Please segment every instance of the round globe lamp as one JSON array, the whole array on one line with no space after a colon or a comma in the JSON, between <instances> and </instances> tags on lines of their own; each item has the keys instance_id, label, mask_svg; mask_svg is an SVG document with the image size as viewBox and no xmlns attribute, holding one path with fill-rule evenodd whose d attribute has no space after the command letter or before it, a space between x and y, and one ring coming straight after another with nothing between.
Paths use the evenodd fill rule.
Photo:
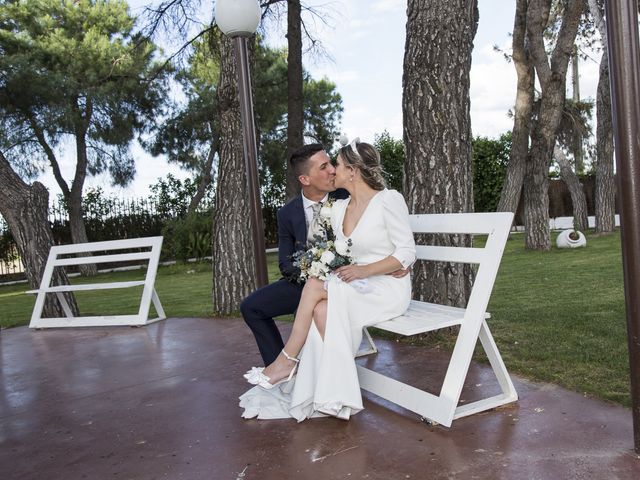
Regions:
<instances>
[{"instance_id":1,"label":"round globe lamp","mask_svg":"<svg viewBox=\"0 0 640 480\"><path fill-rule=\"evenodd\" d=\"M261 10L258 0L217 0L215 8L215 16L217 25L225 35L232 37L248 37L254 34L259 24L261 16Z\"/></svg>"}]
</instances>

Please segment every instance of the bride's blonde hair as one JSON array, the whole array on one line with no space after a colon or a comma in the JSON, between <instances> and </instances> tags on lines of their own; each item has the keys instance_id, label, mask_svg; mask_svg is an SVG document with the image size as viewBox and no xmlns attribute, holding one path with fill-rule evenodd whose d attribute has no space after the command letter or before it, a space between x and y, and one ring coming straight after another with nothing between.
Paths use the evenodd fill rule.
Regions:
<instances>
[{"instance_id":1,"label":"bride's blonde hair","mask_svg":"<svg viewBox=\"0 0 640 480\"><path fill-rule=\"evenodd\" d=\"M386 187L386 183L382 174L382 168L380 162L380 155L376 148L367 143L355 141L341 148L338 152L346 165L359 169L362 177L366 184L375 190L382 190Z\"/></svg>"}]
</instances>

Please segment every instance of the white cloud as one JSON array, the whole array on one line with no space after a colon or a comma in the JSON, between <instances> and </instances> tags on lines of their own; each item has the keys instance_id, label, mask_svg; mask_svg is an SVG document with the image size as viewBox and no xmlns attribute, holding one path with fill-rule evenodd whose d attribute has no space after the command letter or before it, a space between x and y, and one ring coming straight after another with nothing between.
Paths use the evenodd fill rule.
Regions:
<instances>
[{"instance_id":1,"label":"white cloud","mask_svg":"<svg viewBox=\"0 0 640 480\"><path fill-rule=\"evenodd\" d=\"M331 68L322 68L314 71L314 78L321 78L325 77L335 83L350 83L357 82L361 80L361 74L356 70L341 70L336 67Z\"/></svg>"},{"instance_id":2,"label":"white cloud","mask_svg":"<svg viewBox=\"0 0 640 480\"><path fill-rule=\"evenodd\" d=\"M407 7L407 0L377 0L371 4L371 10L376 13L380 13L399 10L404 12Z\"/></svg>"},{"instance_id":3,"label":"white cloud","mask_svg":"<svg viewBox=\"0 0 640 480\"><path fill-rule=\"evenodd\" d=\"M474 135L496 137L512 128L512 120L508 118L507 113L515 101L516 74L513 64L506 62L501 54L494 51L492 46L486 44L474 51L471 73L471 82L470 87L472 131Z\"/></svg>"}]
</instances>

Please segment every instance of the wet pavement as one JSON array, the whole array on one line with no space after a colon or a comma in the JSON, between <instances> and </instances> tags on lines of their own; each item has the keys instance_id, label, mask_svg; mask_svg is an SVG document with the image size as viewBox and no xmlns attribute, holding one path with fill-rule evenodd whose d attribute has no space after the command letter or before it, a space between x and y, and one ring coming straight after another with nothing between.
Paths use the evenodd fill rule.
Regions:
<instances>
[{"instance_id":1,"label":"wet pavement","mask_svg":"<svg viewBox=\"0 0 640 480\"><path fill-rule=\"evenodd\" d=\"M514 404L454 421L451 429L423 424L416 415L364 392L365 410L347 422L331 418L315 419L298 424L293 420L242 420L236 398L248 388L240 374L260 361L252 335L239 319L172 319L141 328L123 327L29 331L25 326L0 332L0 479L72 480L77 479L262 479L640 479L640 459L633 451L631 410L553 386L514 379L521 400ZM380 353L362 361L372 368L436 393L447 366L448 354L435 350L377 340ZM473 364L463 395L463 401L500 392L488 366Z\"/></svg>"}]
</instances>

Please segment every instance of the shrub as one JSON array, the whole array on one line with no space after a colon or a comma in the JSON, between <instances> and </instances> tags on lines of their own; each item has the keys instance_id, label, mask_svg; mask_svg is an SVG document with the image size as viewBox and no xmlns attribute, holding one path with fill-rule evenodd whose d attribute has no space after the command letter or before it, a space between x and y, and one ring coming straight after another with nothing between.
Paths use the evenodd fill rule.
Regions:
<instances>
[{"instance_id":1,"label":"shrub","mask_svg":"<svg viewBox=\"0 0 640 480\"><path fill-rule=\"evenodd\" d=\"M205 257L211 255L211 238L212 222L210 214L199 213L195 213L182 218L174 219L167 221L161 233L164 237L163 246L163 258L174 258L179 261L185 262L190 258L195 258L200 261Z\"/></svg>"},{"instance_id":2,"label":"shrub","mask_svg":"<svg viewBox=\"0 0 640 480\"><path fill-rule=\"evenodd\" d=\"M486 137L477 137L473 139L473 184L474 206L476 212L492 212L496 210L500 197L506 173L506 168L509 158L511 146L511 132L502 135L497 139L490 139Z\"/></svg>"}]
</instances>

